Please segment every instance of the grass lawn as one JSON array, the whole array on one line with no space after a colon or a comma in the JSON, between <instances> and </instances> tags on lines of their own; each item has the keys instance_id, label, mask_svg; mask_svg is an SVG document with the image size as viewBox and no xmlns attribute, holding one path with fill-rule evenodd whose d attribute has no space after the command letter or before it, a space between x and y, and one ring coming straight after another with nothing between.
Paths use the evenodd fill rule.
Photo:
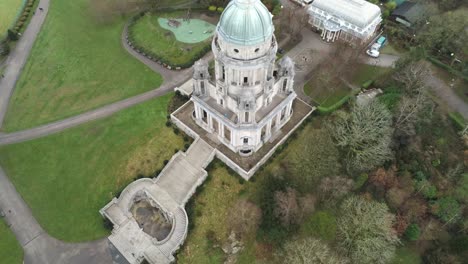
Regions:
<instances>
[{"instance_id":1,"label":"grass lawn","mask_svg":"<svg viewBox=\"0 0 468 264\"><path fill-rule=\"evenodd\" d=\"M219 248L213 248L213 241L207 238L207 232L214 232L216 240L220 242L226 241L230 231L227 223L229 211L233 206L239 197L239 194L245 187L239 183L239 177L231 176L224 167L220 166L221 162L217 161L209 173L210 177L208 181L204 183L202 192L193 198L194 200L193 212L189 220L194 224L194 228L190 230L184 247L177 256L179 263L223 263L224 259L224 252Z\"/></svg>"},{"instance_id":2,"label":"grass lawn","mask_svg":"<svg viewBox=\"0 0 468 264\"><path fill-rule=\"evenodd\" d=\"M384 54L395 55L399 55L403 52L401 52L391 44L390 43L386 43L382 49L381 49L380 53Z\"/></svg>"},{"instance_id":3,"label":"grass lawn","mask_svg":"<svg viewBox=\"0 0 468 264\"><path fill-rule=\"evenodd\" d=\"M314 102L324 107L328 107L336 103L352 91L344 84L334 87L327 86L319 84L315 78L310 79L304 86L304 91L307 95L311 97Z\"/></svg>"},{"instance_id":4,"label":"grass lawn","mask_svg":"<svg viewBox=\"0 0 468 264\"><path fill-rule=\"evenodd\" d=\"M20 245L17 241L14 235L3 220L0 220L0 264L19 264L23 263L23 251Z\"/></svg>"},{"instance_id":5,"label":"grass lawn","mask_svg":"<svg viewBox=\"0 0 468 264\"><path fill-rule=\"evenodd\" d=\"M43 26L17 84L9 106L4 125L4 131L15 131L28 128L74 115L113 102L138 94L159 86L162 81L161 76L145 66L126 52L121 46L120 39L125 19L121 18L110 24L97 24L93 18L87 0L78 0L74 1L51 1L48 17Z\"/></svg>"},{"instance_id":6,"label":"grass lawn","mask_svg":"<svg viewBox=\"0 0 468 264\"><path fill-rule=\"evenodd\" d=\"M353 84L359 86L360 86L365 82L369 80L375 80L387 73L391 71L391 68L381 67L371 65L363 64L359 64L357 69L355 73L349 81Z\"/></svg>"},{"instance_id":7,"label":"grass lawn","mask_svg":"<svg viewBox=\"0 0 468 264\"><path fill-rule=\"evenodd\" d=\"M134 40L138 45L155 54L163 60L168 62L172 65L183 65L191 62L192 58L211 45L211 37L201 42L195 43L194 44L184 43L176 40L174 33L161 27L158 21L158 17L167 18L183 18L186 14L186 12L178 11L179 12L162 13L152 14L148 13L141 18L132 26L131 31Z\"/></svg>"},{"instance_id":8,"label":"grass lawn","mask_svg":"<svg viewBox=\"0 0 468 264\"><path fill-rule=\"evenodd\" d=\"M5 35L8 29L12 24L17 16L19 12L23 2L23 0L4 0L0 1L0 38Z\"/></svg>"},{"instance_id":9,"label":"grass lawn","mask_svg":"<svg viewBox=\"0 0 468 264\"><path fill-rule=\"evenodd\" d=\"M176 136L171 128L166 127L167 104L172 95L168 95L125 110L105 119L95 121L51 136L0 148L0 163L3 167L19 192L31 208L36 218L49 234L59 239L67 241L83 241L96 239L108 235L109 231L104 228L102 219L98 211L137 175L150 175L158 169L162 168L163 161L170 158L174 153L175 148L183 149L183 140L181 136Z\"/></svg>"}]
</instances>

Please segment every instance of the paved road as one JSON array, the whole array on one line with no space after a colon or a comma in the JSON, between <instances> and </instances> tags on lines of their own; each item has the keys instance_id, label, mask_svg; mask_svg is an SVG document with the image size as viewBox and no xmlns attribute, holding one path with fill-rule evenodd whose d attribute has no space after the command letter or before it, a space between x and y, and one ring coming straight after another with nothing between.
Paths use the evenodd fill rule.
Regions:
<instances>
[{"instance_id":1,"label":"paved road","mask_svg":"<svg viewBox=\"0 0 468 264\"><path fill-rule=\"evenodd\" d=\"M0 127L1 127L7 110L9 101L16 83L26 62L32 47L44 21L48 12L49 0L40 0L39 7L43 8L43 11L36 10L28 26L17 43L14 49L8 57L5 63L7 67L3 78L0 78Z\"/></svg>"},{"instance_id":2,"label":"paved road","mask_svg":"<svg viewBox=\"0 0 468 264\"><path fill-rule=\"evenodd\" d=\"M459 112L467 121L468 119L468 104L464 102L461 98L457 96L453 90L442 80L435 76L435 73L431 74L426 80L426 84L433 90L437 97L445 102L451 110Z\"/></svg>"},{"instance_id":3,"label":"paved road","mask_svg":"<svg viewBox=\"0 0 468 264\"><path fill-rule=\"evenodd\" d=\"M61 263L74 264L79 264L86 263L93 264L112 263L107 239L103 239L87 243L77 243L75 244L65 243L51 237L45 232L35 219L31 211L27 205L7 177L2 168L0 168L0 209L4 212L6 221L24 250L24 263L29 264L57 264Z\"/></svg>"}]
</instances>

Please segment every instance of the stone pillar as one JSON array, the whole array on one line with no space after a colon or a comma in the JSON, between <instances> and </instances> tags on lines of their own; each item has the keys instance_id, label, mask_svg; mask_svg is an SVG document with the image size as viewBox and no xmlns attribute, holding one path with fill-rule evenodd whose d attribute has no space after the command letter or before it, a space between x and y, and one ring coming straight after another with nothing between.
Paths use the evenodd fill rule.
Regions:
<instances>
[{"instance_id":1,"label":"stone pillar","mask_svg":"<svg viewBox=\"0 0 468 264\"><path fill-rule=\"evenodd\" d=\"M207 120L209 129L212 130L213 128L212 116L209 112L207 115Z\"/></svg>"},{"instance_id":2,"label":"stone pillar","mask_svg":"<svg viewBox=\"0 0 468 264\"><path fill-rule=\"evenodd\" d=\"M292 106L292 102L293 101L289 102L287 107L286 114L284 115L289 116L291 115Z\"/></svg>"},{"instance_id":3,"label":"stone pillar","mask_svg":"<svg viewBox=\"0 0 468 264\"><path fill-rule=\"evenodd\" d=\"M224 138L224 125L220 122L222 121L217 120L218 124L218 133L221 138Z\"/></svg>"},{"instance_id":4,"label":"stone pillar","mask_svg":"<svg viewBox=\"0 0 468 264\"><path fill-rule=\"evenodd\" d=\"M281 114L282 110L280 110L278 114L276 116L276 123L275 125L278 129L280 126L281 118Z\"/></svg>"},{"instance_id":5,"label":"stone pillar","mask_svg":"<svg viewBox=\"0 0 468 264\"><path fill-rule=\"evenodd\" d=\"M271 134L271 130L272 120L271 118L267 123L266 125L266 129L265 138L266 139L270 138Z\"/></svg>"}]
</instances>

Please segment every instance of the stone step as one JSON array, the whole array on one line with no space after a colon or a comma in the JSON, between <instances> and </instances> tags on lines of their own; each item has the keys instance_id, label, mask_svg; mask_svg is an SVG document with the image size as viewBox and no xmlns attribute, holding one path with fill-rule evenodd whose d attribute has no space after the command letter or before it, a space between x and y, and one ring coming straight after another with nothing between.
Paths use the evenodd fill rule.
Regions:
<instances>
[{"instance_id":1,"label":"stone step","mask_svg":"<svg viewBox=\"0 0 468 264\"><path fill-rule=\"evenodd\" d=\"M168 256L173 254L172 253L174 252L180 247L184 240L187 234L187 221L186 217L187 217L183 209L179 207L173 212L174 214L174 219L176 219L175 225L175 229L171 235L170 239L163 244L158 247L161 251L162 252Z\"/></svg>"}]
</instances>

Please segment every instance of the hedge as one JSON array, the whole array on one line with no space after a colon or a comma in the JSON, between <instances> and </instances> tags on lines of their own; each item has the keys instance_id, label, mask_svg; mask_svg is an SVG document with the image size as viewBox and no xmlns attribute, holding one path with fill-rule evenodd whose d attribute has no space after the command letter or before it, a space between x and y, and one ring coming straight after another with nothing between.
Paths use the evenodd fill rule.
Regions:
<instances>
[{"instance_id":1,"label":"hedge","mask_svg":"<svg viewBox=\"0 0 468 264\"><path fill-rule=\"evenodd\" d=\"M164 66L168 66L174 69L179 67L182 69L191 67L195 62L203 57L207 53L211 50L211 44L208 44L205 46L197 53L192 56L188 62L184 63L178 63L174 64L145 48L136 43L133 36L133 31L131 26L135 24L138 20L144 16L146 12L140 12L140 13L131 18L128 25L127 36L127 42L132 49L153 61L163 65Z\"/></svg>"},{"instance_id":2,"label":"hedge","mask_svg":"<svg viewBox=\"0 0 468 264\"><path fill-rule=\"evenodd\" d=\"M361 91L359 90L355 90L353 91L352 91L347 95L340 99L339 101L332 105L328 107L318 106L317 108L320 114L328 114L332 113L338 109L346 103L351 98Z\"/></svg>"},{"instance_id":3,"label":"hedge","mask_svg":"<svg viewBox=\"0 0 468 264\"><path fill-rule=\"evenodd\" d=\"M427 58L430 62L439 67L444 69L449 72L465 80L466 81L468 81L468 76L446 64L432 56L427 56Z\"/></svg>"},{"instance_id":4,"label":"hedge","mask_svg":"<svg viewBox=\"0 0 468 264\"><path fill-rule=\"evenodd\" d=\"M368 88L373 84L374 80L369 80L365 81L362 85L361 84L362 88L366 89Z\"/></svg>"},{"instance_id":5,"label":"hedge","mask_svg":"<svg viewBox=\"0 0 468 264\"><path fill-rule=\"evenodd\" d=\"M460 113L456 112L453 112L449 113L449 115L450 118L454 123L458 129L462 130L466 128L467 124L463 117Z\"/></svg>"},{"instance_id":6,"label":"hedge","mask_svg":"<svg viewBox=\"0 0 468 264\"><path fill-rule=\"evenodd\" d=\"M12 25L8 30L7 34L3 40L6 40L14 41L18 40L18 33L26 23L27 19L31 16L31 10L36 0L27 0L29 1L24 1L21 11L19 12L15 22ZM0 39L1 42L2 40L3 39Z\"/></svg>"}]
</instances>

